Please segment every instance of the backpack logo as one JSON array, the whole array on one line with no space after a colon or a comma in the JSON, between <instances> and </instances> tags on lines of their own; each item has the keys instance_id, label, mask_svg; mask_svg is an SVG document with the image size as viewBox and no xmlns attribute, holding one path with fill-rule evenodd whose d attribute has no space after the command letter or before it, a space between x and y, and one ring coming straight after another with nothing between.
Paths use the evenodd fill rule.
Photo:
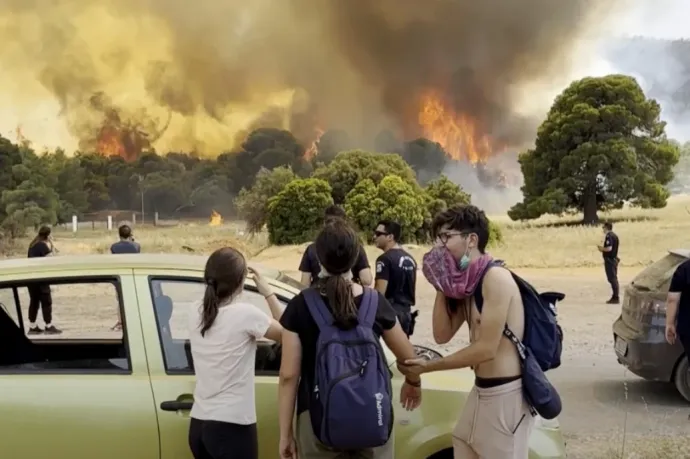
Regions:
<instances>
[{"instance_id":1,"label":"backpack logo","mask_svg":"<svg viewBox=\"0 0 690 459\"><path fill-rule=\"evenodd\" d=\"M384 398L383 394L381 393L377 393L374 395L376 403L377 415L378 426L381 427L383 426L383 409L382 402Z\"/></svg>"}]
</instances>

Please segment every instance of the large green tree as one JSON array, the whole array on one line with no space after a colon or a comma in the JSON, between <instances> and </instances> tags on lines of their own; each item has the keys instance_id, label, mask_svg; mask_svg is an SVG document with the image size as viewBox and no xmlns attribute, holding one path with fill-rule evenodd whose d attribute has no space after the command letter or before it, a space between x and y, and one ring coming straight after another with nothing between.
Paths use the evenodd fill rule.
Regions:
<instances>
[{"instance_id":1,"label":"large green tree","mask_svg":"<svg viewBox=\"0 0 690 459\"><path fill-rule=\"evenodd\" d=\"M585 224L598 222L597 211L621 208L625 202L646 208L663 208L669 195L665 187L673 177L673 168L679 157L678 147L666 138L664 122L660 120L660 105L654 100L648 99L634 78L623 75L610 75L604 77L586 78L574 82L557 98L538 132L535 147L522 154L519 159L525 183L522 188L524 199L508 212L513 220L535 219L544 214L561 214L567 212L583 212Z\"/></svg>"}]
</instances>

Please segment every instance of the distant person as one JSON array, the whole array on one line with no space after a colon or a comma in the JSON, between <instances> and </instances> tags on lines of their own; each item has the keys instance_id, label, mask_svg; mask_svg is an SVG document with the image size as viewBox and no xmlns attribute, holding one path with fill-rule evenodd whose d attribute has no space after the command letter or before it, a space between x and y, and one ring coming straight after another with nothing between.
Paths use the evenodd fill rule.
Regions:
<instances>
[{"instance_id":1,"label":"distant person","mask_svg":"<svg viewBox=\"0 0 690 459\"><path fill-rule=\"evenodd\" d=\"M605 237L603 245L598 246L599 251L603 253L604 266L607 279L612 289L612 297L605 303L610 304L619 304L619 284L617 275L619 260L618 256L619 244L619 238L613 231L613 224L607 221L603 226L603 230Z\"/></svg>"},{"instance_id":2,"label":"distant person","mask_svg":"<svg viewBox=\"0 0 690 459\"><path fill-rule=\"evenodd\" d=\"M315 244L311 243L307 248L304 253L299 266L299 270L301 273L301 283L306 287L313 285L318 279L321 271L321 267L316 253ZM364 247L360 243L358 257L352 269L353 281L364 286L371 286L373 279L369 263ZM331 205L325 210L324 219L324 224L333 219L346 219L345 211L339 206L335 205Z\"/></svg>"},{"instance_id":3,"label":"distant person","mask_svg":"<svg viewBox=\"0 0 690 459\"><path fill-rule=\"evenodd\" d=\"M139 243L135 242L133 236L131 226L124 224L119 227L118 230L120 240L111 245L110 249L112 254L131 254L140 253L141 248Z\"/></svg>"},{"instance_id":4,"label":"distant person","mask_svg":"<svg viewBox=\"0 0 690 459\"><path fill-rule=\"evenodd\" d=\"M672 277L669 290L666 301L666 329L665 334L667 342L672 345L679 340L684 349L686 355L690 356L690 260L686 260L677 267Z\"/></svg>"},{"instance_id":5,"label":"distant person","mask_svg":"<svg viewBox=\"0 0 690 459\"><path fill-rule=\"evenodd\" d=\"M27 285L30 299L28 315L29 321L29 327L28 334L59 334L63 332L52 324L52 297L50 284L40 282ZM51 236L51 228L48 226L42 226L35 237L30 244L28 250L28 258L40 258L45 257L54 252L54 248ZM39 308L41 311L45 325L45 329L41 329L36 322Z\"/></svg>"},{"instance_id":6,"label":"distant person","mask_svg":"<svg viewBox=\"0 0 690 459\"><path fill-rule=\"evenodd\" d=\"M416 317L411 310L415 304L417 264L414 258L400 246L399 241L401 237L401 225L395 221L384 220L379 222L374 232L374 244L384 252L376 259L375 288L385 296L395 310L402 328L408 337L413 334Z\"/></svg>"},{"instance_id":7,"label":"distant person","mask_svg":"<svg viewBox=\"0 0 690 459\"><path fill-rule=\"evenodd\" d=\"M255 391L255 364L258 340L265 337L276 342L281 340L282 328L278 321L282 312L281 304L269 285L258 273L248 268L245 258L240 252L232 248L225 247L217 250L211 254L207 261L204 272L206 287L203 300L189 312L189 338L196 379L188 440L194 459L258 459L258 445ZM259 294L263 295L273 317L269 316L256 306L242 299L245 281L248 274L253 277Z\"/></svg>"}]
</instances>

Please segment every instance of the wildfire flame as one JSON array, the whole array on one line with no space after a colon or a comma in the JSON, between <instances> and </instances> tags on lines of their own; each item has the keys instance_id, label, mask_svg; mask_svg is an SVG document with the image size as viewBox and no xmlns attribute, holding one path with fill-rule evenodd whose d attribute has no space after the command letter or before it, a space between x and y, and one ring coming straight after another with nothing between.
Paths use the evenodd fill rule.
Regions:
<instances>
[{"instance_id":1,"label":"wildfire flame","mask_svg":"<svg viewBox=\"0 0 690 459\"><path fill-rule=\"evenodd\" d=\"M468 161L474 164L484 161L492 155L494 148L489 137L479 133L476 124L472 118L462 113L458 113L446 104L436 91L431 90L422 95L420 111L418 117L418 121L426 138L440 144L448 154L451 159Z\"/></svg>"},{"instance_id":2,"label":"wildfire flame","mask_svg":"<svg viewBox=\"0 0 690 459\"><path fill-rule=\"evenodd\" d=\"M325 131L319 127L315 127L315 137L311 144L309 148L305 151L304 158L309 161L317 154L318 150L318 143L321 137Z\"/></svg>"},{"instance_id":3,"label":"wildfire flame","mask_svg":"<svg viewBox=\"0 0 690 459\"><path fill-rule=\"evenodd\" d=\"M101 130L98 136L96 150L101 154L105 156L120 156L127 159L127 153L122 141L120 133L116 128L109 126L104 126Z\"/></svg>"},{"instance_id":4,"label":"wildfire flame","mask_svg":"<svg viewBox=\"0 0 690 459\"><path fill-rule=\"evenodd\" d=\"M222 224L223 220L221 214L214 210L212 210L212 211L209 222L209 226L219 226Z\"/></svg>"}]
</instances>

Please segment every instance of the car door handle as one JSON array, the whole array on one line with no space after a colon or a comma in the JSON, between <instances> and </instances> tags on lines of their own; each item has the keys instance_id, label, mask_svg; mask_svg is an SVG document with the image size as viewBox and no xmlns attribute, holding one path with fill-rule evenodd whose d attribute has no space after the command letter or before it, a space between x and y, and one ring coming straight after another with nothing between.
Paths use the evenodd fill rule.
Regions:
<instances>
[{"instance_id":1,"label":"car door handle","mask_svg":"<svg viewBox=\"0 0 690 459\"><path fill-rule=\"evenodd\" d=\"M176 401L166 401L162 402L160 406L161 410L166 411L170 411L191 410L192 408L193 402L189 401Z\"/></svg>"}]
</instances>

